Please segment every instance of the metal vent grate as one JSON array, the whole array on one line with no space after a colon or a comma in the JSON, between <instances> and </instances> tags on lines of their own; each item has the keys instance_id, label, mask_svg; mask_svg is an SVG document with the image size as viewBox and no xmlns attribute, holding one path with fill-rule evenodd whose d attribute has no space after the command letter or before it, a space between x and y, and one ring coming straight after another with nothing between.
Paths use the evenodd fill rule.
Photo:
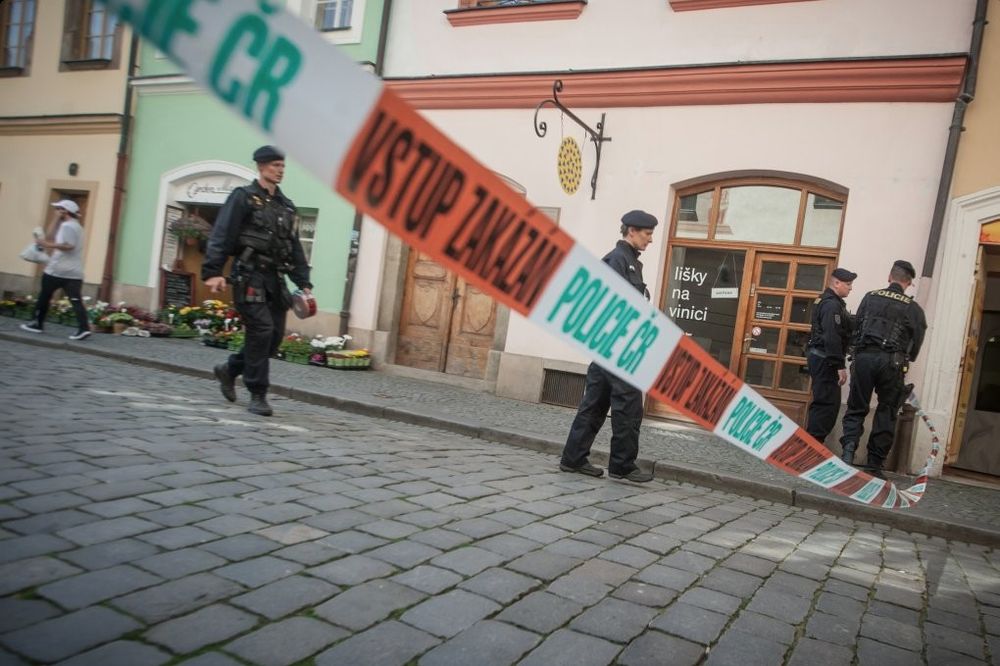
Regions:
<instances>
[{"instance_id":1,"label":"metal vent grate","mask_svg":"<svg viewBox=\"0 0 1000 666\"><path fill-rule=\"evenodd\" d=\"M586 376L581 374L555 370L545 370L540 402L545 403L573 407L577 407L584 392Z\"/></svg>"}]
</instances>

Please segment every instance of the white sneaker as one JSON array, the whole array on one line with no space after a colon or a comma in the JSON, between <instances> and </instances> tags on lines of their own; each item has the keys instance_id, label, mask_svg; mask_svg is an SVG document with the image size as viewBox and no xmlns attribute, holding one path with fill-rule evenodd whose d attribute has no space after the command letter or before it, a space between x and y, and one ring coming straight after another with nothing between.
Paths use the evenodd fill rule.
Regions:
<instances>
[{"instance_id":1,"label":"white sneaker","mask_svg":"<svg viewBox=\"0 0 1000 666\"><path fill-rule=\"evenodd\" d=\"M87 330L81 330L67 337L71 340L77 341L85 339L91 335L91 331Z\"/></svg>"},{"instance_id":2,"label":"white sneaker","mask_svg":"<svg viewBox=\"0 0 1000 666\"><path fill-rule=\"evenodd\" d=\"M21 324L19 328L24 331L28 332L37 333L42 333L43 329L34 322L28 322L30 323Z\"/></svg>"}]
</instances>

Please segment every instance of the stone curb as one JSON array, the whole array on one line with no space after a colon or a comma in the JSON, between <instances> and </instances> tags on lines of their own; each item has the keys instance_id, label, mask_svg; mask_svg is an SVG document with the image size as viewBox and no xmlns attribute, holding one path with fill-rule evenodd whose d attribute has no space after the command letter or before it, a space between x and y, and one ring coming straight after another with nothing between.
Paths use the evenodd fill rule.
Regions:
<instances>
[{"instance_id":1,"label":"stone curb","mask_svg":"<svg viewBox=\"0 0 1000 666\"><path fill-rule=\"evenodd\" d=\"M856 520L881 524L909 532L917 532L935 537L997 547L1000 543L1000 529L956 521L951 521L899 511L888 511L811 489L796 489L703 469L696 466L640 458L636 461L646 470L655 463L655 476L660 479L688 483ZM273 393L298 401L368 416L437 429L559 456L563 447L563 442L511 429L498 428L443 415L329 395L273 383L270 389ZM0 339L15 342L91 355L141 366L209 380L214 380L213 372L117 352L89 347L84 344L32 338L0 332ZM594 451L590 457L598 464L607 465L607 452Z\"/></svg>"}]
</instances>

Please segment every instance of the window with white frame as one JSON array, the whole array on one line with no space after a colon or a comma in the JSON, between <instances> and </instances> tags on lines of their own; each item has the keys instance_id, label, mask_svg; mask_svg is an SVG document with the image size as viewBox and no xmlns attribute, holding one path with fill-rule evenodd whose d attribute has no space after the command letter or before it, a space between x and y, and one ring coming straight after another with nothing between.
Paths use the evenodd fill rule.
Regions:
<instances>
[{"instance_id":1,"label":"window with white frame","mask_svg":"<svg viewBox=\"0 0 1000 666\"><path fill-rule=\"evenodd\" d=\"M351 24L353 5L353 0L316 0L315 27L321 31L349 29Z\"/></svg>"},{"instance_id":2,"label":"window with white frame","mask_svg":"<svg viewBox=\"0 0 1000 666\"><path fill-rule=\"evenodd\" d=\"M0 51L3 68L24 69L28 61L35 16L35 0L10 0L0 5Z\"/></svg>"},{"instance_id":3,"label":"window with white frame","mask_svg":"<svg viewBox=\"0 0 1000 666\"><path fill-rule=\"evenodd\" d=\"M307 264L311 265L311 258L315 237L318 215L318 209L314 208L297 208L297 225L299 237L305 256Z\"/></svg>"}]
</instances>

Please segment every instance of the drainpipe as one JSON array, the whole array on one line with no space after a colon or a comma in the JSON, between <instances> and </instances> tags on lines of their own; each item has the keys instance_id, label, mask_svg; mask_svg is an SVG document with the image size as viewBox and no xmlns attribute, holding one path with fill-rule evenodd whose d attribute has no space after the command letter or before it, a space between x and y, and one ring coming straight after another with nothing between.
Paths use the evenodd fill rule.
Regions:
<instances>
[{"instance_id":1,"label":"drainpipe","mask_svg":"<svg viewBox=\"0 0 1000 666\"><path fill-rule=\"evenodd\" d=\"M951 188L957 154L967 107L974 100L984 29L987 23L986 18L988 0L977 0L969 57L961 92L956 100L935 204L921 276L929 278L933 276L940 238L943 228L944 216L951 194Z\"/></svg>"},{"instance_id":2,"label":"drainpipe","mask_svg":"<svg viewBox=\"0 0 1000 666\"><path fill-rule=\"evenodd\" d=\"M127 86L125 96L116 167L114 190L103 274L98 293L99 300L110 302L113 283L122 205L125 189L125 180L127 172L128 150L132 117L132 107L133 87L130 82L134 75L138 57L139 35L132 31L128 64Z\"/></svg>"},{"instance_id":3,"label":"drainpipe","mask_svg":"<svg viewBox=\"0 0 1000 666\"><path fill-rule=\"evenodd\" d=\"M360 236L363 218L361 210L355 209L355 213L345 281L345 285L340 316L339 335L344 335L348 332L351 304L357 264L357 259L360 248ZM391 12L392 0L384 0L382 11L376 55L374 66L374 74L381 79L384 69L384 62L389 26L389 17Z\"/></svg>"}]
</instances>

